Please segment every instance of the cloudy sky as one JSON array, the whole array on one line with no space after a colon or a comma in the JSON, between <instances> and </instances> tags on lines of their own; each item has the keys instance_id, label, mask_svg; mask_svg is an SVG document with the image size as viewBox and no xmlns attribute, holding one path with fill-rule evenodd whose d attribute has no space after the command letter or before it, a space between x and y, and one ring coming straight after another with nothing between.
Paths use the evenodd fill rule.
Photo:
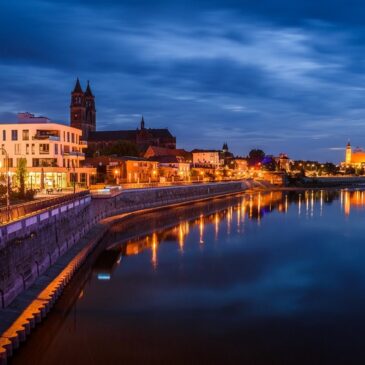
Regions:
<instances>
[{"instance_id":1,"label":"cloudy sky","mask_svg":"<svg viewBox=\"0 0 365 365\"><path fill-rule=\"evenodd\" d=\"M273 0L189 0L18 0L0 2L0 121L13 121L17 112L26 111L49 116L52 120L68 122L70 92L78 75L84 87L89 78L97 102L97 126L99 130L136 128L142 113L148 127L168 127L177 138L179 148L220 148L225 140L233 152L244 156L252 148L262 148L268 153L288 152L291 157L338 161L343 158L343 148L349 138L354 146L365 146L365 9L363 1Z\"/></svg>"}]
</instances>

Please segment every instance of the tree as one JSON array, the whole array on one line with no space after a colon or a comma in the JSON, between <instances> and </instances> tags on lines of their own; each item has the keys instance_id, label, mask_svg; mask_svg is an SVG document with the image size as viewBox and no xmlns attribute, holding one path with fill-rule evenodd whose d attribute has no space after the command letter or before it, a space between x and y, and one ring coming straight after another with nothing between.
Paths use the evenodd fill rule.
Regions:
<instances>
[{"instance_id":1,"label":"tree","mask_svg":"<svg viewBox=\"0 0 365 365\"><path fill-rule=\"evenodd\" d=\"M110 146L104 148L99 151L100 155L108 155L127 156L133 156L137 157L139 156L139 152L137 147L135 143L128 141L127 141L120 140L115 143L114 143Z\"/></svg>"},{"instance_id":2,"label":"tree","mask_svg":"<svg viewBox=\"0 0 365 365\"><path fill-rule=\"evenodd\" d=\"M259 149L252 149L249 153L248 157L247 158L249 166L254 166L260 163L261 163L265 156L265 154L263 150Z\"/></svg>"},{"instance_id":3,"label":"tree","mask_svg":"<svg viewBox=\"0 0 365 365\"><path fill-rule=\"evenodd\" d=\"M17 180L19 184L19 195L22 197L26 196L25 195L25 181L27 170L27 162L26 158L21 158L18 160L18 164L16 172Z\"/></svg>"}]
</instances>

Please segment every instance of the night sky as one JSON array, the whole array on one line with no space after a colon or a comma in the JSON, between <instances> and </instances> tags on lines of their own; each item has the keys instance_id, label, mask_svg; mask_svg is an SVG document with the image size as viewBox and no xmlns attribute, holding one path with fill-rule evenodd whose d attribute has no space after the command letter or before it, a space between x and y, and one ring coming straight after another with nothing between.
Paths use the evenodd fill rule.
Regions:
<instances>
[{"instance_id":1,"label":"night sky","mask_svg":"<svg viewBox=\"0 0 365 365\"><path fill-rule=\"evenodd\" d=\"M70 92L78 75L84 88L89 78L96 100L98 129L135 129L143 113L147 127L168 127L177 138L178 148L220 148L225 140L235 154L246 155L251 148L262 148L268 153L288 152L291 158L309 158L339 162L343 158L345 145L350 137L353 146L365 146L365 7L363 1L273 0L208 0L204 1L120 0L22 0L10 1L0 0L0 122L14 121L16 112L26 111L47 116L56 121L69 123Z\"/></svg>"}]
</instances>

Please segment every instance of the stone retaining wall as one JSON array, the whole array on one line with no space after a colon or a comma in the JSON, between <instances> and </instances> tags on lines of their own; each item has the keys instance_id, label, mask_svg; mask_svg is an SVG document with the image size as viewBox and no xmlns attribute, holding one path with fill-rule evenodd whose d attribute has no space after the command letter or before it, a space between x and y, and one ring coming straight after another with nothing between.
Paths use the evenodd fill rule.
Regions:
<instances>
[{"instance_id":1,"label":"stone retaining wall","mask_svg":"<svg viewBox=\"0 0 365 365\"><path fill-rule=\"evenodd\" d=\"M123 191L118 195L111 198L103 198L93 199L89 196L82 198L78 198L71 202L53 208L4 226L0 227L0 309L9 305L19 293L28 288L45 270L51 266L99 221L104 218L118 214L190 201L227 194L238 193L252 187L256 187L258 183L248 181L244 182L234 182L205 184L188 186L179 186L160 188L154 188Z\"/></svg>"},{"instance_id":2,"label":"stone retaining wall","mask_svg":"<svg viewBox=\"0 0 365 365\"><path fill-rule=\"evenodd\" d=\"M7 365L7 360L27 337L35 326L44 318L76 271L93 251L114 221L125 218L129 215L124 213L139 214L140 210L196 201L213 197L239 193L247 189L257 187L267 187L267 184L250 181L210 184L142 190L124 191L119 195L106 199L77 198L71 203L61 205L0 228L0 291L1 301L0 308L9 304L20 292L24 291L10 306L0 311L0 365ZM38 278L34 286L25 291L30 285ZM98 223L104 217L110 217ZM48 268L47 273L42 274Z\"/></svg>"}]
</instances>

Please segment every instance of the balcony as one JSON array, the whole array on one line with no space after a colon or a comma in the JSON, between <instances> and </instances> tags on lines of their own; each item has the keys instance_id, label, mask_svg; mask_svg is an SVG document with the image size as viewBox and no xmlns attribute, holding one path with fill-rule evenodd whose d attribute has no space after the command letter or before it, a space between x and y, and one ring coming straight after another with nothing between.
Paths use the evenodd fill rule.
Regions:
<instances>
[{"instance_id":1,"label":"balcony","mask_svg":"<svg viewBox=\"0 0 365 365\"><path fill-rule=\"evenodd\" d=\"M43 135L36 135L32 137L32 140L36 140L49 141L60 141L60 137L59 136Z\"/></svg>"},{"instance_id":2,"label":"balcony","mask_svg":"<svg viewBox=\"0 0 365 365\"><path fill-rule=\"evenodd\" d=\"M83 147L83 148L87 148L88 144L89 143L85 140L79 140L79 145Z\"/></svg>"},{"instance_id":3,"label":"balcony","mask_svg":"<svg viewBox=\"0 0 365 365\"><path fill-rule=\"evenodd\" d=\"M63 154L64 156L79 157L85 157L85 153L76 151L64 151Z\"/></svg>"}]
</instances>

